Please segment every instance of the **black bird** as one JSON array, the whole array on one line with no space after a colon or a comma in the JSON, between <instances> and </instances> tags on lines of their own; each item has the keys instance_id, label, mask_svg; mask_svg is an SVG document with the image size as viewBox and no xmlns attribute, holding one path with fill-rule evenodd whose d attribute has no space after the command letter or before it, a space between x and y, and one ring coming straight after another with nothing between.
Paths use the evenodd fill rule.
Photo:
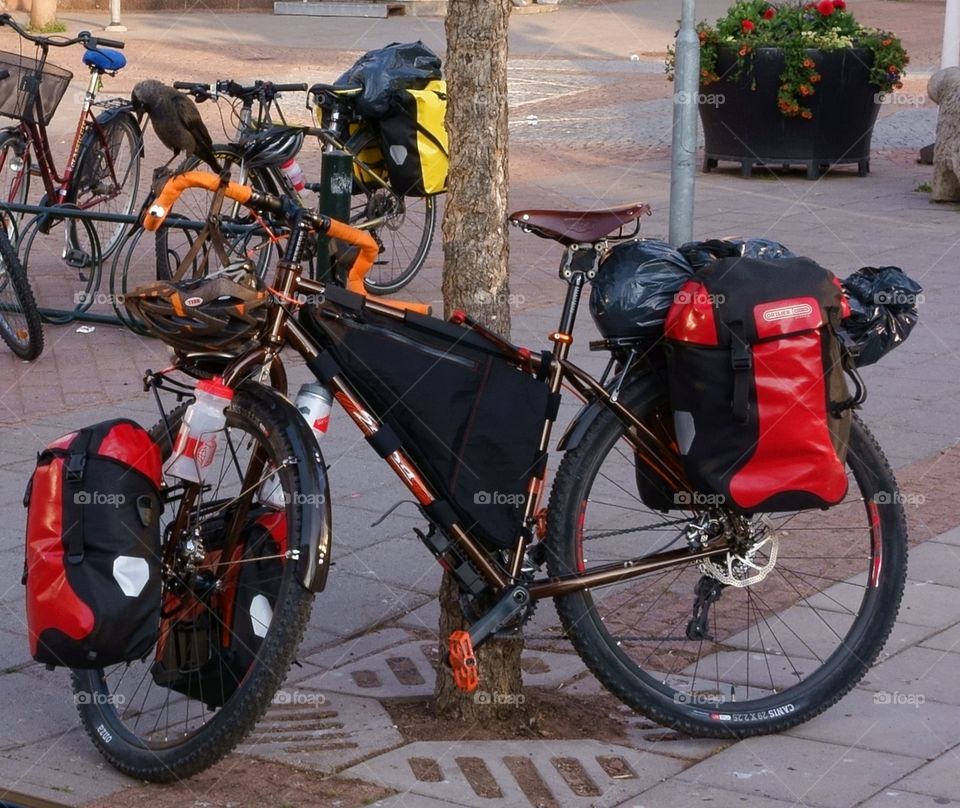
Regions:
<instances>
[{"instance_id":1,"label":"black bird","mask_svg":"<svg viewBox=\"0 0 960 808\"><path fill-rule=\"evenodd\" d=\"M131 102L140 122L145 113L149 115L155 132L160 141L174 152L172 160L184 151L187 156L195 155L206 163L219 174L222 169L214 154L212 139L193 100L156 80L143 80L135 86L131 95Z\"/></svg>"}]
</instances>

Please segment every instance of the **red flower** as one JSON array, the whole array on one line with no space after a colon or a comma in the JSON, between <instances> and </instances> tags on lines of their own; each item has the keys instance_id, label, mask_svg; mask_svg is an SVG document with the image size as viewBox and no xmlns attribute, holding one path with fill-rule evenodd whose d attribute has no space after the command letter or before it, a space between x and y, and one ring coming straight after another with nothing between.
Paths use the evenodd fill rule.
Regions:
<instances>
[{"instance_id":1,"label":"red flower","mask_svg":"<svg viewBox=\"0 0 960 808\"><path fill-rule=\"evenodd\" d=\"M776 14L776 9L771 6L764 11L762 15L764 20L769 20L773 18Z\"/></svg>"},{"instance_id":2,"label":"red flower","mask_svg":"<svg viewBox=\"0 0 960 808\"><path fill-rule=\"evenodd\" d=\"M888 38L881 40L881 45L885 47L889 47L892 43L892 39Z\"/></svg>"},{"instance_id":3,"label":"red flower","mask_svg":"<svg viewBox=\"0 0 960 808\"><path fill-rule=\"evenodd\" d=\"M810 69L815 67L815 62L811 59L808 58L803 60L802 67Z\"/></svg>"},{"instance_id":4,"label":"red flower","mask_svg":"<svg viewBox=\"0 0 960 808\"><path fill-rule=\"evenodd\" d=\"M808 110L803 110L801 113L801 117L808 120L813 118L812 111Z\"/></svg>"},{"instance_id":5,"label":"red flower","mask_svg":"<svg viewBox=\"0 0 960 808\"><path fill-rule=\"evenodd\" d=\"M829 16L835 11L835 3L831 0L821 0L816 7L820 14L824 16Z\"/></svg>"},{"instance_id":6,"label":"red flower","mask_svg":"<svg viewBox=\"0 0 960 808\"><path fill-rule=\"evenodd\" d=\"M832 0L835 9L843 12L846 8L846 4L845 0Z\"/></svg>"},{"instance_id":7,"label":"red flower","mask_svg":"<svg viewBox=\"0 0 960 808\"><path fill-rule=\"evenodd\" d=\"M742 30L746 33L750 33L755 29L755 25L752 21L748 19L744 19L741 24Z\"/></svg>"}]
</instances>

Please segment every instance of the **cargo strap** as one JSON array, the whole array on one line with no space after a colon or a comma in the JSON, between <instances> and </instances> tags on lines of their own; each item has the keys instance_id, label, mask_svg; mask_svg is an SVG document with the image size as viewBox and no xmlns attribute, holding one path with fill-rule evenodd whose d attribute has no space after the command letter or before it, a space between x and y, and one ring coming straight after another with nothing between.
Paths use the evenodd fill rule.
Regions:
<instances>
[{"instance_id":1,"label":"cargo strap","mask_svg":"<svg viewBox=\"0 0 960 808\"><path fill-rule=\"evenodd\" d=\"M455 684L459 690L470 693L476 690L479 683L478 667L470 635L467 631L460 630L452 632L448 642L449 648L449 659Z\"/></svg>"},{"instance_id":2,"label":"cargo strap","mask_svg":"<svg viewBox=\"0 0 960 808\"><path fill-rule=\"evenodd\" d=\"M745 329L742 322L737 321L729 324L729 329L731 333L731 363L734 374L733 398L732 407L734 420L742 425L748 421L749 411L749 395L751 384L752 354L750 346L746 339Z\"/></svg>"},{"instance_id":3,"label":"cargo strap","mask_svg":"<svg viewBox=\"0 0 960 808\"><path fill-rule=\"evenodd\" d=\"M84 516L87 505L86 501L80 497L85 467L93 433L83 430L81 440L71 446L69 455L65 458L64 467L65 489L63 497L71 497L75 503L79 505L77 521L64 526L64 543L67 549L67 562L74 565L82 563L84 556Z\"/></svg>"}]
</instances>

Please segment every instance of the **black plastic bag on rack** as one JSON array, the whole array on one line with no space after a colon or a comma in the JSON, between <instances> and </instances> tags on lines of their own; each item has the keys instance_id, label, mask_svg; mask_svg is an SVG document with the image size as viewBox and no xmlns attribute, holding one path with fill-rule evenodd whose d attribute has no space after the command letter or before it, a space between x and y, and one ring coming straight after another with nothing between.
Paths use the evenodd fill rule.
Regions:
<instances>
[{"instance_id":1,"label":"black plastic bag on rack","mask_svg":"<svg viewBox=\"0 0 960 808\"><path fill-rule=\"evenodd\" d=\"M678 250L667 243L656 239L631 240L613 247L601 263L593 283L589 304L591 313L600 333L607 338L642 336L646 335L659 336L662 332L667 313L681 287L693 276L693 270Z\"/></svg>"},{"instance_id":2,"label":"black plastic bag on rack","mask_svg":"<svg viewBox=\"0 0 960 808\"><path fill-rule=\"evenodd\" d=\"M698 270L721 258L737 256L766 260L796 257L794 253L778 242L763 238L729 239L713 239L702 241L693 241L685 243L678 248L680 252L694 269Z\"/></svg>"},{"instance_id":3,"label":"black plastic bag on rack","mask_svg":"<svg viewBox=\"0 0 960 808\"><path fill-rule=\"evenodd\" d=\"M840 323L843 329L852 340L857 350L855 361L858 368L872 364L904 342L918 321L918 305L923 299L921 286L906 275L899 267L863 267L841 282L852 313Z\"/></svg>"},{"instance_id":4,"label":"black plastic bag on rack","mask_svg":"<svg viewBox=\"0 0 960 808\"><path fill-rule=\"evenodd\" d=\"M365 53L356 63L337 79L336 84L360 84L364 88L354 104L358 115L373 118L382 118L391 112L395 101L405 89L422 89L429 81L442 78L441 60L431 49L419 41L411 43L394 43Z\"/></svg>"}]
</instances>

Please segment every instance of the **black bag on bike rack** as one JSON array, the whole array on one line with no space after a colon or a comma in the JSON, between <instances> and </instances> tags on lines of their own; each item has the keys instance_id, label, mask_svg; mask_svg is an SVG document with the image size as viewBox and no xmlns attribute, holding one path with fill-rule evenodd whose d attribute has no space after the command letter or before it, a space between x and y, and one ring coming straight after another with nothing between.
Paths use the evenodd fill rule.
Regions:
<instances>
[{"instance_id":1,"label":"black bag on bike rack","mask_svg":"<svg viewBox=\"0 0 960 808\"><path fill-rule=\"evenodd\" d=\"M736 257L720 259L703 269L679 291L666 323L669 386L680 453L687 476L703 500L693 505L724 504L742 512L783 511L827 507L842 501L848 487L845 464L852 405L844 373L848 361L836 333L841 319L848 310L837 277L806 258L763 260Z\"/></svg>"},{"instance_id":2,"label":"black bag on bike rack","mask_svg":"<svg viewBox=\"0 0 960 808\"><path fill-rule=\"evenodd\" d=\"M130 420L116 419L87 427L57 439L40 454L24 499L27 513L25 573L27 623L32 656L41 663L78 668L97 668L142 657L154 645L160 620L161 582L160 567L161 453L147 432Z\"/></svg>"},{"instance_id":3,"label":"black bag on bike rack","mask_svg":"<svg viewBox=\"0 0 960 808\"><path fill-rule=\"evenodd\" d=\"M277 599L282 578L282 556L286 551L286 516L284 512L258 507L249 515L240 541L237 546L236 558L244 560L227 571L222 588L206 603L176 599L176 610L164 611L154 664L151 671L155 683L203 702L211 709L221 707L234 693L256 657L260 643L266 635ZM223 537L231 515L228 509L220 519L206 520L203 538L209 561L219 560L217 539Z\"/></svg>"},{"instance_id":4,"label":"black bag on bike rack","mask_svg":"<svg viewBox=\"0 0 960 808\"><path fill-rule=\"evenodd\" d=\"M547 383L510 365L494 345L467 328L408 312L402 322L361 309L354 318L319 307L304 312L308 328L325 330L324 345L333 341L332 356L373 413L396 433L404 449L440 496L448 501L468 531L492 547L512 547L520 532L529 476L542 469L547 459L538 452L541 429L551 401Z\"/></svg>"}]
</instances>

